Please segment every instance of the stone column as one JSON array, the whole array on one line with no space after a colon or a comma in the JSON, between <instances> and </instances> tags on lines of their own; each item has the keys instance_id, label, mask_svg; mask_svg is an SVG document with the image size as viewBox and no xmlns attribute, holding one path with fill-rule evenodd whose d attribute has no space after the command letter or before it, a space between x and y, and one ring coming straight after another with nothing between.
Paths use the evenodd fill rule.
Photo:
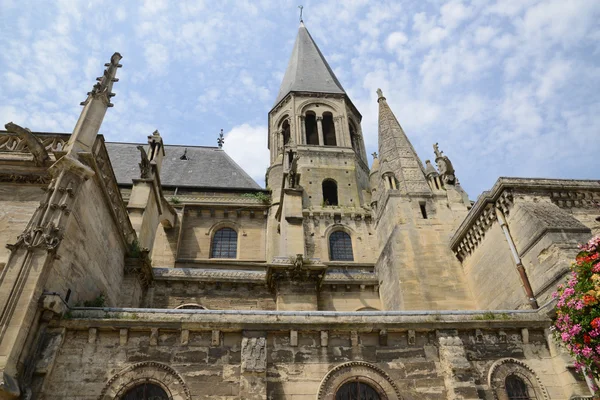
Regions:
<instances>
[{"instance_id":1,"label":"stone column","mask_svg":"<svg viewBox=\"0 0 600 400\"><path fill-rule=\"evenodd\" d=\"M319 141L319 145L323 146L324 144L323 130L322 123L323 117L321 116L317 116L316 118L317 122L318 136Z\"/></svg>"},{"instance_id":2,"label":"stone column","mask_svg":"<svg viewBox=\"0 0 600 400\"><path fill-rule=\"evenodd\" d=\"M242 338L241 353L240 386L240 398L251 400L267 400L266 360L267 354L266 333L262 332L244 332L244 337Z\"/></svg>"},{"instance_id":3,"label":"stone column","mask_svg":"<svg viewBox=\"0 0 600 400\"><path fill-rule=\"evenodd\" d=\"M300 117L299 115L301 130L301 139L299 142L299 143L304 144L306 144L306 133L305 116L301 115Z\"/></svg>"},{"instance_id":4,"label":"stone column","mask_svg":"<svg viewBox=\"0 0 600 400\"><path fill-rule=\"evenodd\" d=\"M445 384L447 391L447 399L450 400L460 399L467 400L480 398L474 380L469 378L476 375L466 357L466 353L462 341L458 336L456 331L446 332L436 331L439 343L440 368L443 375Z\"/></svg>"},{"instance_id":5,"label":"stone column","mask_svg":"<svg viewBox=\"0 0 600 400\"><path fill-rule=\"evenodd\" d=\"M343 117L338 116L334 118L334 123L336 139L336 146L343 147L345 146L344 139L343 141L344 136L342 133L341 122L341 118Z\"/></svg>"}]
</instances>

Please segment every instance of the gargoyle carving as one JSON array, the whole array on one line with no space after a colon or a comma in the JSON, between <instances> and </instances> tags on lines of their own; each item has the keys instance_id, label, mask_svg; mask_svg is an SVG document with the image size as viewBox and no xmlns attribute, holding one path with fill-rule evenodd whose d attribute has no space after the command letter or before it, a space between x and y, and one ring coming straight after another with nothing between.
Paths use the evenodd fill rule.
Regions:
<instances>
[{"instance_id":1,"label":"gargoyle carving","mask_svg":"<svg viewBox=\"0 0 600 400\"><path fill-rule=\"evenodd\" d=\"M145 149L144 146L140 145L136 147L140 152L141 158L141 162L139 163L140 173L142 179L147 179L151 178L151 164Z\"/></svg>"},{"instance_id":2,"label":"gargoyle carving","mask_svg":"<svg viewBox=\"0 0 600 400\"><path fill-rule=\"evenodd\" d=\"M13 123L14 122L10 122L4 125L7 131L15 133L26 143L27 147L33 156L36 166L42 166L48 162L50 158L46 150L44 145L40 139L34 135L29 129L25 128Z\"/></svg>"}]
</instances>

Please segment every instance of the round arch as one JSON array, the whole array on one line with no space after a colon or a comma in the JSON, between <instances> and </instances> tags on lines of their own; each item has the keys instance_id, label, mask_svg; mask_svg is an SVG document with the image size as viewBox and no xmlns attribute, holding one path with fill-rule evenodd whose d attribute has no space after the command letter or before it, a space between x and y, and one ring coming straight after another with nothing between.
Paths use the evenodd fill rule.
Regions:
<instances>
[{"instance_id":1,"label":"round arch","mask_svg":"<svg viewBox=\"0 0 600 400\"><path fill-rule=\"evenodd\" d=\"M180 305L174 308L175 309L195 309L208 310L208 308L197 303L183 303L185 304L180 304Z\"/></svg>"},{"instance_id":2,"label":"round arch","mask_svg":"<svg viewBox=\"0 0 600 400\"><path fill-rule=\"evenodd\" d=\"M488 375L488 386L492 389L496 400L508 400L508 397L505 386L506 378L511 375L517 376L527 384L529 389L534 392L537 399L549 400L550 398L547 392L536 373L523 361L513 358L504 358L494 362L491 366Z\"/></svg>"},{"instance_id":3,"label":"round arch","mask_svg":"<svg viewBox=\"0 0 600 400\"><path fill-rule=\"evenodd\" d=\"M240 229L239 225L233 221L229 220L224 220L226 221L220 221L212 225L208 230L206 234L210 236L212 238L215 232L223 228L230 228L236 231L239 236Z\"/></svg>"},{"instance_id":4,"label":"round arch","mask_svg":"<svg viewBox=\"0 0 600 400\"><path fill-rule=\"evenodd\" d=\"M335 400L335 396L338 389L347 382L354 381L363 382L367 384L377 391L382 400L402 400L399 389L393 380L380 368L367 362L359 361L353 361L344 363L335 367L327 373L321 382L317 396L317 400Z\"/></svg>"},{"instance_id":5,"label":"round arch","mask_svg":"<svg viewBox=\"0 0 600 400\"><path fill-rule=\"evenodd\" d=\"M304 115L306 111L310 110L314 107L315 109L317 105L322 106L326 106L332 110L323 110L326 111L331 111L335 115L341 115L338 106L334 102L324 99L309 99L302 102L297 106L296 110L299 115Z\"/></svg>"},{"instance_id":6,"label":"round arch","mask_svg":"<svg viewBox=\"0 0 600 400\"><path fill-rule=\"evenodd\" d=\"M129 366L121 370L110 379L102 390L98 400L113 400L118 399L129 390L134 387L145 382L154 384L158 386L168 394L170 400L191 400L191 395L189 390L182 377L172 368L166 364L155 362L141 362Z\"/></svg>"},{"instance_id":7,"label":"round arch","mask_svg":"<svg viewBox=\"0 0 600 400\"><path fill-rule=\"evenodd\" d=\"M287 120L290 124L291 126L291 121L290 114L286 112L287 113L285 113L277 118L275 125L274 125L277 130L283 123L283 122Z\"/></svg>"}]
</instances>

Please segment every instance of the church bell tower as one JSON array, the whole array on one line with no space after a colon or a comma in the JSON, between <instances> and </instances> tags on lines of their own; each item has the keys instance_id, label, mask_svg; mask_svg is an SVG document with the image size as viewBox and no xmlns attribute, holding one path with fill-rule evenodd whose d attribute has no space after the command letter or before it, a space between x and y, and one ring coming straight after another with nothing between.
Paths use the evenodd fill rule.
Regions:
<instances>
[{"instance_id":1,"label":"church bell tower","mask_svg":"<svg viewBox=\"0 0 600 400\"><path fill-rule=\"evenodd\" d=\"M288 259L300 256L313 265L325 263L332 260L327 243L331 229L346 229L345 221L353 218L351 225L356 227L356 218L364 223L364 216L370 215L369 171L361 127L362 116L353 104L305 26L301 21L289 62L274 105L269 114L268 146L270 151L270 166L267 172L267 187L272 190L272 203L269 218L267 255L271 259ZM360 256L353 254L354 262Z\"/></svg>"}]
</instances>

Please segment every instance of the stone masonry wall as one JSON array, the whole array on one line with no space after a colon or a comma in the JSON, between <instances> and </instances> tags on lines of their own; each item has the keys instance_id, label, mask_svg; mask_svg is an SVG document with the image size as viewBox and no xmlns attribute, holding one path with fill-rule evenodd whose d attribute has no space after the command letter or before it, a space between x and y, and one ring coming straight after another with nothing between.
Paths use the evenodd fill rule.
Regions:
<instances>
[{"instance_id":1,"label":"stone masonry wall","mask_svg":"<svg viewBox=\"0 0 600 400\"><path fill-rule=\"evenodd\" d=\"M385 205L379 205L385 208L379 218L376 229L378 237L384 246L377 262L376 267L381 287L382 300L385 309L414 310L424 310L473 309L475 305L461 265L449 248L449 238L455 225L454 218L445 201L423 200L427 211L427 219L422 216L419 199L413 199L409 203L404 197L390 196Z\"/></svg>"},{"instance_id":2,"label":"stone masonry wall","mask_svg":"<svg viewBox=\"0 0 600 400\"><path fill-rule=\"evenodd\" d=\"M40 186L4 183L0 185L0 232L2 233L0 251L0 271L5 266L11 251L4 244L11 244L17 242L17 236L22 233L33 214L44 194Z\"/></svg>"},{"instance_id":3,"label":"stone masonry wall","mask_svg":"<svg viewBox=\"0 0 600 400\"><path fill-rule=\"evenodd\" d=\"M178 259L210 259L211 241L214 231L222 227L233 227L238 233L238 249L237 260L264 261L266 256L265 252L266 242L266 220L261 210L251 214L251 211L244 210L238 215L235 210L218 210L198 209L191 206L186 208L182 220L182 230L179 244Z\"/></svg>"},{"instance_id":4,"label":"stone masonry wall","mask_svg":"<svg viewBox=\"0 0 600 400\"><path fill-rule=\"evenodd\" d=\"M63 341L46 341L44 369L39 369L34 390L43 391L43 399L112 399L119 387L129 387L149 376L164 385L176 399L209 399L232 400L242 399L303 400L323 399L342 382L358 378L377 386L391 399L494 399L500 389L495 382L507 372L513 371L527 377L540 399L566 399L575 394L585 394L585 384L576 377L567 377L568 385L558 378L542 329L507 329L433 330L429 329L393 331L301 330L242 331L238 330L196 330L152 327L146 324L135 327L129 322L112 327L83 329L85 324L71 324L67 321L64 325L78 325L79 329L50 329L48 335L64 335Z\"/></svg>"},{"instance_id":5,"label":"stone masonry wall","mask_svg":"<svg viewBox=\"0 0 600 400\"><path fill-rule=\"evenodd\" d=\"M233 309L242 310L246 309L275 310L276 306L274 295L265 284L237 283L193 282L178 281L174 282L155 280L147 296L147 308L175 308L184 304L197 304L211 310L229 310Z\"/></svg>"},{"instance_id":6,"label":"stone masonry wall","mask_svg":"<svg viewBox=\"0 0 600 400\"><path fill-rule=\"evenodd\" d=\"M123 280L124 260L126 249L120 238L119 228L113 220L100 188L94 179L89 179L83 186L71 213L71 217L65 231L65 235L57 254L58 258L54 262L51 273L46 284L46 290L59 293L64 299L68 290L72 291L70 299L71 304L94 299L101 294L105 295L107 305L118 306L118 299L121 294L121 285Z\"/></svg>"}]
</instances>

